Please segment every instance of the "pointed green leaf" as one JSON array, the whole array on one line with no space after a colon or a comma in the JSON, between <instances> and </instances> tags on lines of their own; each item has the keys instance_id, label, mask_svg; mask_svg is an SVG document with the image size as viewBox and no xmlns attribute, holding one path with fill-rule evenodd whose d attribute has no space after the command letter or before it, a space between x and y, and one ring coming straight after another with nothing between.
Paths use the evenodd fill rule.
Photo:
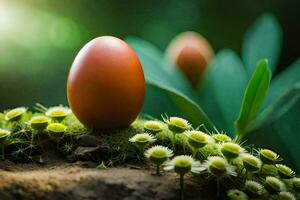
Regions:
<instances>
[{"instance_id":1,"label":"pointed green leaf","mask_svg":"<svg viewBox=\"0 0 300 200\"><path fill-rule=\"evenodd\" d=\"M300 60L298 60L289 67L284 71L278 75L272 80L269 91L268 95L264 104L264 109L259 115L253 128L257 128L264 125L268 124L275 120L285 113L294 103L294 102L298 100L300 93L299 85L300 79Z\"/></svg>"},{"instance_id":2,"label":"pointed green leaf","mask_svg":"<svg viewBox=\"0 0 300 200\"><path fill-rule=\"evenodd\" d=\"M239 115L235 122L235 126L236 134L239 139L243 138L248 131L260 108L267 94L270 82L271 76L271 72L268 66L267 59L259 61L253 74L247 86L243 99Z\"/></svg>"},{"instance_id":3,"label":"pointed green leaf","mask_svg":"<svg viewBox=\"0 0 300 200\"><path fill-rule=\"evenodd\" d=\"M282 43L282 32L281 27L274 16L269 14L266 14L257 19L257 20L249 29L246 34L243 42L242 49L242 57L246 67L249 77L253 73L256 62L261 59L265 58L269 60L269 65L272 72L274 72L278 63L281 51Z\"/></svg>"},{"instance_id":4,"label":"pointed green leaf","mask_svg":"<svg viewBox=\"0 0 300 200\"><path fill-rule=\"evenodd\" d=\"M251 129L253 130L258 128L261 126L265 126L272 123L274 121L278 119L291 109L300 98L300 79L299 82L295 84L292 88L282 96L278 97L275 102L271 104L258 116L254 126ZM298 119L293 119L296 120Z\"/></svg>"},{"instance_id":5,"label":"pointed green leaf","mask_svg":"<svg viewBox=\"0 0 300 200\"><path fill-rule=\"evenodd\" d=\"M199 92L199 97L198 99L207 114L214 120L215 124L218 128L228 132L228 134L233 134L233 122L237 117L239 113L240 106L243 96L243 91L245 90L247 83L247 75L242 63L237 55L233 51L229 50L224 50L218 53L209 67L209 70L207 74L206 80L203 87Z\"/></svg>"},{"instance_id":6,"label":"pointed green leaf","mask_svg":"<svg viewBox=\"0 0 300 200\"><path fill-rule=\"evenodd\" d=\"M270 106L271 104L276 102L276 100L283 96L293 88L296 83L300 81L300 59L296 61L284 71L277 75L272 81L270 87L269 93L267 97L265 102L264 107Z\"/></svg>"}]
</instances>

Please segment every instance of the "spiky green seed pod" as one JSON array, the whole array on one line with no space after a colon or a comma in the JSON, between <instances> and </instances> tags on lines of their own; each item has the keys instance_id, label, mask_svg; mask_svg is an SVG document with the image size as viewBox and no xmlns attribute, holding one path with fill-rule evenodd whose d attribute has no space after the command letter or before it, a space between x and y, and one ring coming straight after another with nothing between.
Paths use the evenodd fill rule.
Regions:
<instances>
[{"instance_id":1,"label":"spiky green seed pod","mask_svg":"<svg viewBox=\"0 0 300 200\"><path fill-rule=\"evenodd\" d=\"M218 143L231 142L232 140L230 137L224 134L216 134L212 135L212 137L215 141L216 142Z\"/></svg>"},{"instance_id":2,"label":"spiky green seed pod","mask_svg":"<svg viewBox=\"0 0 300 200\"><path fill-rule=\"evenodd\" d=\"M279 159L279 155L272 151L268 149L260 149L259 152L259 156L261 160L264 164L275 164L278 160Z\"/></svg>"},{"instance_id":3,"label":"spiky green seed pod","mask_svg":"<svg viewBox=\"0 0 300 200\"><path fill-rule=\"evenodd\" d=\"M276 177L272 177L268 176L270 177L266 177L265 183L265 187L267 191L268 191L272 194L277 194L285 189L285 186L283 182L277 178Z\"/></svg>"},{"instance_id":4,"label":"spiky green seed pod","mask_svg":"<svg viewBox=\"0 0 300 200\"><path fill-rule=\"evenodd\" d=\"M227 193L227 197L231 200L248 200L248 197L243 191L235 189L231 189L233 190L229 190Z\"/></svg>"},{"instance_id":5,"label":"spiky green seed pod","mask_svg":"<svg viewBox=\"0 0 300 200\"><path fill-rule=\"evenodd\" d=\"M256 157L250 154L246 153L245 153L243 154L242 154L241 158L243 162L243 164L246 170L249 171L253 172L258 171L261 167L261 160L260 160Z\"/></svg>"},{"instance_id":6,"label":"spiky green seed pod","mask_svg":"<svg viewBox=\"0 0 300 200\"><path fill-rule=\"evenodd\" d=\"M296 197L290 192L280 192L277 196L279 200L296 200Z\"/></svg>"},{"instance_id":7,"label":"spiky green seed pod","mask_svg":"<svg viewBox=\"0 0 300 200\"><path fill-rule=\"evenodd\" d=\"M58 106L54 106L56 107L52 107L47 110L45 114L46 116L58 121L61 121L65 119L71 112L71 111L68 107Z\"/></svg>"},{"instance_id":8,"label":"spiky green seed pod","mask_svg":"<svg viewBox=\"0 0 300 200\"><path fill-rule=\"evenodd\" d=\"M204 170L204 167L202 167L199 161L195 161L191 156L184 155L180 155L173 158L173 159L166 163L166 165L164 168L164 170L170 171L168 170L174 170L177 174L182 175L183 175L190 172L197 173L199 173Z\"/></svg>"},{"instance_id":9,"label":"spiky green seed pod","mask_svg":"<svg viewBox=\"0 0 300 200\"><path fill-rule=\"evenodd\" d=\"M31 118L29 122L30 125L32 129L37 130L43 130L47 127L49 122L50 122L49 118L45 116L35 116Z\"/></svg>"},{"instance_id":10,"label":"spiky green seed pod","mask_svg":"<svg viewBox=\"0 0 300 200\"><path fill-rule=\"evenodd\" d=\"M164 121L167 123L169 130L173 132L174 133L181 133L191 128L191 126L188 122L188 121L182 118L176 117L171 117L167 120Z\"/></svg>"},{"instance_id":11,"label":"spiky green seed pod","mask_svg":"<svg viewBox=\"0 0 300 200\"><path fill-rule=\"evenodd\" d=\"M0 128L0 145L3 145L7 140L7 139L11 134L11 132L7 130L3 129Z\"/></svg>"},{"instance_id":12,"label":"spiky green seed pod","mask_svg":"<svg viewBox=\"0 0 300 200\"><path fill-rule=\"evenodd\" d=\"M209 138L210 136L200 131L186 131L185 134L188 140L187 140L190 146L196 149L199 149L205 146L209 143Z\"/></svg>"},{"instance_id":13,"label":"spiky green seed pod","mask_svg":"<svg viewBox=\"0 0 300 200\"><path fill-rule=\"evenodd\" d=\"M224 156L229 160L236 158L241 154L239 153L243 153L244 151L244 149L239 145L235 143L229 142L227 143L225 143L221 145L221 151Z\"/></svg>"},{"instance_id":14,"label":"spiky green seed pod","mask_svg":"<svg viewBox=\"0 0 300 200\"><path fill-rule=\"evenodd\" d=\"M64 125L60 123L52 123L48 125L47 128L48 133L51 139L56 140L57 140L61 139L64 135L64 134L66 131L67 127Z\"/></svg>"},{"instance_id":15,"label":"spiky green seed pod","mask_svg":"<svg viewBox=\"0 0 300 200\"><path fill-rule=\"evenodd\" d=\"M5 118L6 121L18 121L27 110L25 107L20 107L13 109L6 113Z\"/></svg>"},{"instance_id":16,"label":"spiky green seed pod","mask_svg":"<svg viewBox=\"0 0 300 200\"><path fill-rule=\"evenodd\" d=\"M173 156L173 151L168 148L160 145L156 145L146 150L145 154L144 154L146 158L147 158L152 162L157 165L161 165L162 164L166 161L171 157Z\"/></svg>"},{"instance_id":17,"label":"spiky green seed pod","mask_svg":"<svg viewBox=\"0 0 300 200\"><path fill-rule=\"evenodd\" d=\"M293 188L296 192L300 193L300 178L294 178L292 182L293 184Z\"/></svg>"},{"instance_id":18,"label":"spiky green seed pod","mask_svg":"<svg viewBox=\"0 0 300 200\"><path fill-rule=\"evenodd\" d=\"M155 121L147 121L146 123L145 121L144 128L145 132L152 133L150 134L155 134L161 132L163 128L163 126L161 122Z\"/></svg>"},{"instance_id":19,"label":"spiky green seed pod","mask_svg":"<svg viewBox=\"0 0 300 200\"><path fill-rule=\"evenodd\" d=\"M283 179L290 179L294 177L295 176L295 172L289 167L285 165L281 164L276 164L277 171L279 176Z\"/></svg>"},{"instance_id":20,"label":"spiky green seed pod","mask_svg":"<svg viewBox=\"0 0 300 200\"><path fill-rule=\"evenodd\" d=\"M155 141L156 141L156 139L153 135L146 133L140 133L142 134L137 134L130 138L129 141L136 144L142 151L145 147L146 147L151 143Z\"/></svg>"},{"instance_id":21,"label":"spiky green seed pod","mask_svg":"<svg viewBox=\"0 0 300 200\"><path fill-rule=\"evenodd\" d=\"M258 197L262 195L264 191L264 189L263 185L256 181L251 180L247 180L245 183L245 192L251 197Z\"/></svg>"},{"instance_id":22,"label":"spiky green seed pod","mask_svg":"<svg viewBox=\"0 0 300 200\"><path fill-rule=\"evenodd\" d=\"M203 166L207 169L208 173L209 173L217 177L230 176L236 176L235 167L231 166L223 157L215 156L211 156L207 158L207 161L205 161Z\"/></svg>"}]
</instances>

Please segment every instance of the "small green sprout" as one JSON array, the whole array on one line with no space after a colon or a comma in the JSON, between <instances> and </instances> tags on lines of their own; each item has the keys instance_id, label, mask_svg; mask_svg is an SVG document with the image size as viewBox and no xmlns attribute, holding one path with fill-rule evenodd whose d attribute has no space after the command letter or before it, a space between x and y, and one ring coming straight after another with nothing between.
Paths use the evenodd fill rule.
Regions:
<instances>
[{"instance_id":1,"label":"small green sprout","mask_svg":"<svg viewBox=\"0 0 300 200\"><path fill-rule=\"evenodd\" d=\"M71 111L68 107L58 106L54 106L56 107L52 107L48 109L45 113L46 116L52 118L52 119L60 122L66 118L71 112Z\"/></svg>"},{"instance_id":2,"label":"small green sprout","mask_svg":"<svg viewBox=\"0 0 300 200\"><path fill-rule=\"evenodd\" d=\"M261 160L254 156L250 154L246 153L245 153L241 155L241 158L243 162L243 165L247 171L254 172L259 171L261 167L262 163Z\"/></svg>"},{"instance_id":3,"label":"small green sprout","mask_svg":"<svg viewBox=\"0 0 300 200\"><path fill-rule=\"evenodd\" d=\"M11 132L9 131L4 129L0 129L0 143L2 154L2 160L3 160L5 159L4 154L5 156L4 150L5 144L6 146L7 139L11 134Z\"/></svg>"},{"instance_id":4,"label":"small green sprout","mask_svg":"<svg viewBox=\"0 0 300 200\"><path fill-rule=\"evenodd\" d=\"M146 150L145 154L144 154L146 158L147 158L156 165L156 175L158 175L160 174L159 167L171 157L173 156L173 151L168 148L160 145L156 145Z\"/></svg>"},{"instance_id":5,"label":"small green sprout","mask_svg":"<svg viewBox=\"0 0 300 200\"><path fill-rule=\"evenodd\" d=\"M191 131L186 131L185 134L186 138L187 136L187 141L190 146L192 147L193 151L193 157L195 157L199 149L204 147L205 146L209 143L210 136L200 131L196 131L195 130Z\"/></svg>"},{"instance_id":6,"label":"small green sprout","mask_svg":"<svg viewBox=\"0 0 300 200\"><path fill-rule=\"evenodd\" d=\"M185 131L190 129L191 127L191 126L188 122L188 121L182 118L176 117L170 117L169 119L165 120L163 120L167 123L169 130L176 134L179 133L183 133Z\"/></svg>"},{"instance_id":7,"label":"small green sprout","mask_svg":"<svg viewBox=\"0 0 300 200\"><path fill-rule=\"evenodd\" d=\"M232 140L230 137L225 134L220 134L222 133L218 134L213 134L212 137L215 141L216 142L218 143L231 142Z\"/></svg>"},{"instance_id":8,"label":"small green sprout","mask_svg":"<svg viewBox=\"0 0 300 200\"><path fill-rule=\"evenodd\" d=\"M74 144L72 143L65 143L63 146L63 152L67 154L68 154L73 150L74 146Z\"/></svg>"},{"instance_id":9,"label":"small green sprout","mask_svg":"<svg viewBox=\"0 0 300 200\"><path fill-rule=\"evenodd\" d=\"M97 168L101 170L106 169L107 169L107 167L103 161L98 165L97 164Z\"/></svg>"},{"instance_id":10,"label":"small green sprout","mask_svg":"<svg viewBox=\"0 0 300 200\"><path fill-rule=\"evenodd\" d=\"M285 186L283 182L277 178L275 177L267 176L265 182L265 186L266 190L272 194L278 194L280 192L285 190Z\"/></svg>"},{"instance_id":11,"label":"small green sprout","mask_svg":"<svg viewBox=\"0 0 300 200\"><path fill-rule=\"evenodd\" d=\"M235 143L231 142L226 142L228 143L223 143L221 146L221 151L224 156L229 160L231 160L237 158L240 154L244 152L244 149L239 145Z\"/></svg>"},{"instance_id":12,"label":"small green sprout","mask_svg":"<svg viewBox=\"0 0 300 200\"><path fill-rule=\"evenodd\" d=\"M6 121L16 121L20 120L22 116L27 110L25 107L20 107L13 109L6 113L5 118Z\"/></svg>"},{"instance_id":13,"label":"small green sprout","mask_svg":"<svg viewBox=\"0 0 300 200\"><path fill-rule=\"evenodd\" d=\"M48 125L47 128L46 128L51 139L58 141L59 140L63 137L65 132L66 132L67 127L64 125L60 123L52 123Z\"/></svg>"},{"instance_id":14,"label":"small green sprout","mask_svg":"<svg viewBox=\"0 0 300 200\"><path fill-rule=\"evenodd\" d=\"M165 123L168 125L168 129L173 133L173 137L171 138L172 148L175 153L176 151L176 134L183 133L185 131L190 129L191 127L191 126L188 121L182 118L176 117L171 117L167 119L164 119Z\"/></svg>"},{"instance_id":15,"label":"small green sprout","mask_svg":"<svg viewBox=\"0 0 300 200\"><path fill-rule=\"evenodd\" d=\"M181 196L180 194L181 200L185 199L184 198L184 175L190 172L196 173L200 173L201 171L205 170L205 168L201 166L200 162L199 161L195 161L191 156L185 155L181 155L175 157L171 160L167 162L164 168L164 170L168 171L173 170L179 175L180 175L180 188Z\"/></svg>"},{"instance_id":16,"label":"small green sprout","mask_svg":"<svg viewBox=\"0 0 300 200\"><path fill-rule=\"evenodd\" d=\"M153 135L146 133L140 133L142 134L137 134L130 138L129 140L130 142L135 143L135 144L142 153L146 147L151 143L155 142L156 140L156 139Z\"/></svg>"},{"instance_id":17,"label":"small green sprout","mask_svg":"<svg viewBox=\"0 0 300 200\"><path fill-rule=\"evenodd\" d=\"M157 121L148 121L146 123L145 121L144 127L144 131L146 132L150 132L148 133L154 134L158 133L162 131L163 127L162 123Z\"/></svg>"},{"instance_id":18,"label":"small green sprout","mask_svg":"<svg viewBox=\"0 0 300 200\"><path fill-rule=\"evenodd\" d=\"M279 193L277 197L278 197L279 200L296 200L296 197L290 192L283 191Z\"/></svg>"},{"instance_id":19,"label":"small green sprout","mask_svg":"<svg viewBox=\"0 0 300 200\"><path fill-rule=\"evenodd\" d=\"M50 122L49 118L45 116L35 116L31 118L29 122L30 125L32 129L37 130L43 130L47 127L49 122Z\"/></svg>"},{"instance_id":20,"label":"small green sprout","mask_svg":"<svg viewBox=\"0 0 300 200\"><path fill-rule=\"evenodd\" d=\"M275 164L279 159L279 155L272 151L268 149L260 149L258 153L261 161L265 164Z\"/></svg>"},{"instance_id":21,"label":"small green sprout","mask_svg":"<svg viewBox=\"0 0 300 200\"><path fill-rule=\"evenodd\" d=\"M228 176L236 176L237 174L235 171L235 167L229 164L223 157L217 156L211 156L207 158L208 159L204 162L203 166L207 169L208 173L218 178L220 178Z\"/></svg>"},{"instance_id":22,"label":"small green sprout","mask_svg":"<svg viewBox=\"0 0 300 200\"><path fill-rule=\"evenodd\" d=\"M300 193L300 178L295 178L292 180L293 186L293 188L296 192Z\"/></svg>"},{"instance_id":23,"label":"small green sprout","mask_svg":"<svg viewBox=\"0 0 300 200\"><path fill-rule=\"evenodd\" d=\"M263 185L256 181L251 180L247 180L245 183L245 191L249 196L254 198L257 197L261 196L264 192L264 188Z\"/></svg>"},{"instance_id":24,"label":"small green sprout","mask_svg":"<svg viewBox=\"0 0 300 200\"><path fill-rule=\"evenodd\" d=\"M289 167L285 165L281 164L276 164L277 171L279 176L281 177L279 178L286 179L290 179L294 177L295 176L295 172Z\"/></svg>"},{"instance_id":25,"label":"small green sprout","mask_svg":"<svg viewBox=\"0 0 300 200\"><path fill-rule=\"evenodd\" d=\"M227 192L227 197L231 200L248 200L248 197L243 191L235 189L232 189Z\"/></svg>"}]
</instances>

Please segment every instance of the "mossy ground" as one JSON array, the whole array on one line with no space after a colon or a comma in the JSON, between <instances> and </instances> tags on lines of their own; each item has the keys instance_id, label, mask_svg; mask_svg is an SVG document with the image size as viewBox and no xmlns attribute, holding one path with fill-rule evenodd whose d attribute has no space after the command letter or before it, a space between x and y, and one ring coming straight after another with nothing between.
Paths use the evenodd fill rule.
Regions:
<instances>
[{"instance_id":1,"label":"mossy ground","mask_svg":"<svg viewBox=\"0 0 300 200\"><path fill-rule=\"evenodd\" d=\"M17 121L6 121L4 116L6 112L0 115L0 128L8 130L12 133L7 139L4 145L5 152L4 155L6 159L16 162L45 162L45 157L49 156L55 159L62 159L62 162L75 162L79 160L92 161L96 165L102 162L108 167L124 166L128 165L144 169L149 169L150 175L153 167L145 158L144 152L137 148L133 143L129 142L129 139L136 134L144 132L144 123L148 120L139 118L127 128L108 130L93 130L85 128L72 113L59 123L63 123L67 128L63 137L55 141L51 140L46 129L37 131L32 129L29 122L32 117L38 115L44 115L44 112L33 113L28 111ZM245 180L257 180L263 183L266 176L278 176L277 168L273 165L263 165L262 169L256 173L245 173L242 160L239 157L230 161L230 164L236 167L237 176L233 177L224 178L220 181L221 185L219 198L225 198L226 191L233 188L243 189ZM152 145L158 144L171 147L173 140L175 143L176 155L186 154L191 155L193 150L188 143L186 136L182 133L175 135L175 140L166 123L162 122L162 130L154 136L158 139ZM211 142L194 154L194 159L204 161L210 156L223 156L220 150L220 143L215 142ZM198 185L213 187L215 188L205 189L216 193L216 178L207 172L193 177ZM254 154L256 150L251 146L244 146L247 152ZM288 188L292 188L292 184L291 180L283 180ZM268 198L279 199L275 196L269 195ZM74 153L81 156L74 158ZM266 199L265 195L259 199ZM52 157L48 152L52 152ZM38 136L33 138L33 135Z\"/></svg>"}]
</instances>

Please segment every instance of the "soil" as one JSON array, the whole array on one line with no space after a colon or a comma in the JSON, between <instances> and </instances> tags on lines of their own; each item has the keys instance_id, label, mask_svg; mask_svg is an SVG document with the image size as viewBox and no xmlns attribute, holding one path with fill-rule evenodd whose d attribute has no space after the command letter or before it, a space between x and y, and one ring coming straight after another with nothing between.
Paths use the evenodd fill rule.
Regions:
<instances>
[{"instance_id":1,"label":"soil","mask_svg":"<svg viewBox=\"0 0 300 200\"><path fill-rule=\"evenodd\" d=\"M143 199L147 200L158 199L179 199L179 182L178 177L171 173L165 174L158 176L152 175L150 170L132 166L126 166L104 169L97 169L95 163L89 162L63 163L64 162L51 163L46 165L34 164L18 164L8 161L2 161L0 164L0 200L10 200L14 199L31 200L41 199L46 200L96 200L107 199L111 200L128 199ZM187 199L216 199L210 195L216 192L208 189L216 187L203 188L200 183L194 180L190 177L187 177L185 195Z\"/></svg>"}]
</instances>

